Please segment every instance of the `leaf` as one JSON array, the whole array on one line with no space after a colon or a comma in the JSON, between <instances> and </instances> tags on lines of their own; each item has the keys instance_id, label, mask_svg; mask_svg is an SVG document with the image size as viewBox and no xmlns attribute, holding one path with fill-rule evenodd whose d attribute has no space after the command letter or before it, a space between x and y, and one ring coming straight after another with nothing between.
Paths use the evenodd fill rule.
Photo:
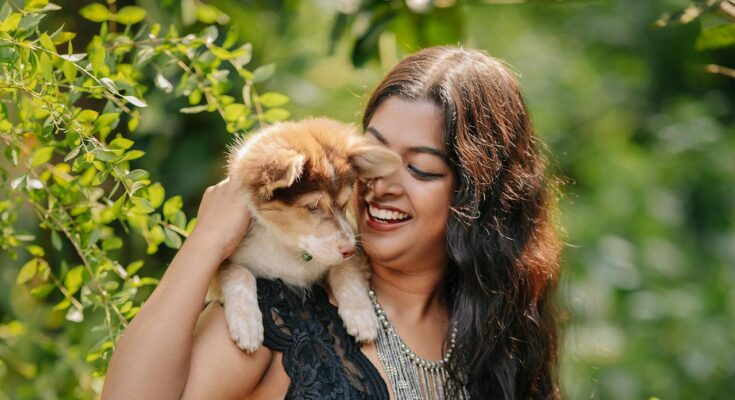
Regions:
<instances>
[{"instance_id":1,"label":"leaf","mask_svg":"<svg viewBox=\"0 0 735 400\"><path fill-rule=\"evenodd\" d=\"M102 249L105 251L113 250L121 248L123 245L123 240L120 238L116 236L112 236L107 238L103 239L102 244Z\"/></svg>"},{"instance_id":2,"label":"leaf","mask_svg":"<svg viewBox=\"0 0 735 400\"><path fill-rule=\"evenodd\" d=\"M32 255L36 257L42 257L46 254L43 248L37 245L29 245L27 246L26 247L27 251Z\"/></svg>"},{"instance_id":3,"label":"leaf","mask_svg":"<svg viewBox=\"0 0 735 400\"><path fill-rule=\"evenodd\" d=\"M266 92L259 97L261 104L267 107L277 107L281 106L285 104L289 101L289 97L280 93L274 92Z\"/></svg>"},{"instance_id":4,"label":"leaf","mask_svg":"<svg viewBox=\"0 0 735 400\"><path fill-rule=\"evenodd\" d=\"M125 179L134 180L132 181L138 180L144 178L148 176L148 171L141 169L136 169L131 171L126 174Z\"/></svg>"},{"instance_id":5,"label":"leaf","mask_svg":"<svg viewBox=\"0 0 735 400\"><path fill-rule=\"evenodd\" d=\"M129 152L125 153L125 154L120 161L125 161L134 160L139 158L146 154L144 153L146 152L139 150L130 150Z\"/></svg>"},{"instance_id":6,"label":"leaf","mask_svg":"<svg viewBox=\"0 0 735 400\"><path fill-rule=\"evenodd\" d=\"M52 311L59 311L64 310L71 306L71 302L67 299L65 298L57 304L52 308Z\"/></svg>"},{"instance_id":7,"label":"leaf","mask_svg":"<svg viewBox=\"0 0 735 400\"><path fill-rule=\"evenodd\" d=\"M118 154L111 150L99 148L95 149L91 152L96 159L107 162L111 161L117 158Z\"/></svg>"},{"instance_id":8,"label":"leaf","mask_svg":"<svg viewBox=\"0 0 735 400\"><path fill-rule=\"evenodd\" d=\"M105 77L104 77L100 79L100 81L103 85L106 88L110 91L114 93L118 93L118 90L113 80L109 78Z\"/></svg>"},{"instance_id":9,"label":"leaf","mask_svg":"<svg viewBox=\"0 0 735 400\"><path fill-rule=\"evenodd\" d=\"M195 217L196 218L192 218L187 224L185 231L190 234L192 234L191 233L195 227L197 222L197 218Z\"/></svg>"},{"instance_id":10,"label":"leaf","mask_svg":"<svg viewBox=\"0 0 735 400\"><path fill-rule=\"evenodd\" d=\"M724 24L705 29L700 33L696 41L695 45L696 51L702 51L727 47L735 45L735 24Z\"/></svg>"},{"instance_id":11,"label":"leaf","mask_svg":"<svg viewBox=\"0 0 735 400\"><path fill-rule=\"evenodd\" d=\"M62 243L61 238L58 233L55 230L51 232L51 238L52 246L55 250L60 251L62 247Z\"/></svg>"},{"instance_id":12,"label":"leaf","mask_svg":"<svg viewBox=\"0 0 735 400\"><path fill-rule=\"evenodd\" d=\"M52 37L52 40L55 45L59 45L68 42L76 37L76 33L72 32L70 32L62 31Z\"/></svg>"},{"instance_id":13,"label":"leaf","mask_svg":"<svg viewBox=\"0 0 735 400\"><path fill-rule=\"evenodd\" d=\"M11 31L16 30L22 18L22 14L18 13L12 13L0 23L0 32L7 32Z\"/></svg>"},{"instance_id":14,"label":"leaf","mask_svg":"<svg viewBox=\"0 0 735 400\"><path fill-rule=\"evenodd\" d=\"M21 268L16 278L16 284L23 284L29 281L35 277L37 272L38 266L38 258L34 257L34 258L24 264Z\"/></svg>"},{"instance_id":15,"label":"leaf","mask_svg":"<svg viewBox=\"0 0 735 400\"><path fill-rule=\"evenodd\" d=\"M253 73L253 82L257 83L262 82L268 79L272 76L275 71L275 64L271 63L257 68Z\"/></svg>"},{"instance_id":16,"label":"leaf","mask_svg":"<svg viewBox=\"0 0 735 400\"><path fill-rule=\"evenodd\" d=\"M128 149L136 143L132 141L132 140L121 137L117 137L110 142L110 147L117 149L123 150L127 150Z\"/></svg>"},{"instance_id":17,"label":"leaf","mask_svg":"<svg viewBox=\"0 0 735 400\"><path fill-rule=\"evenodd\" d=\"M154 209L149 201L141 197L139 197L133 196L135 197L131 197L131 199L135 206L138 210L144 213L150 213L154 211L156 209Z\"/></svg>"},{"instance_id":18,"label":"leaf","mask_svg":"<svg viewBox=\"0 0 735 400\"><path fill-rule=\"evenodd\" d=\"M165 244L169 247L175 249L179 249L182 244L182 240L180 236L169 228L165 227L164 229L165 237Z\"/></svg>"},{"instance_id":19,"label":"leaf","mask_svg":"<svg viewBox=\"0 0 735 400\"><path fill-rule=\"evenodd\" d=\"M284 109L280 108L272 108L267 111L264 116L266 120L271 123L284 120L290 116L290 112Z\"/></svg>"},{"instance_id":20,"label":"leaf","mask_svg":"<svg viewBox=\"0 0 735 400\"><path fill-rule=\"evenodd\" d=\"M177 195L170 198L164 203L163 208L163 212L164 218L168 219L175 214L182 208L183 204L183 200L181 196Z\"/></svg>"},{"instance_id":21,"label":"leaf","mask_svg":"<svg viewBox=\"0 0 735 400\"><path fill-rule=\"evenodd\" d=\"M80 61L86 57L86 54L82 53L78 53L80 54L69 54L63 55L65 54L60 55L60 57L67 61L71 62L75 62Z\"/></svg>"},{"instance_id":22,"label":"leaf","mask_svg":"<svg viewBox=\"0 0 735 400\"><path fill-rule=\"evenodd\" d=\"M213 24L219 20L220 23L225 23L227 22L222 22L221 11L215 7L205 4L201 4L197 6L196 12L196 16L199 21L205 24Z\"/></svg>"},{"instance_id":23,"label":"leaf","mask_svg":"<svg viewBox=\"0 0 735 400\"><path fill-rule=\"evenodd\" d=\"M83 311L75 307L71 307L68 311L65 317L68 320L72 322L76 322L78 323L83 321L84 317Z\"/></svg>"},{"instance_id":24,"label":"leaf","mask_svg":"<svg viewBox=\"0 0 735 400\"><path fill-rule=\"evenodd\" d=\"M97 118L99 114L97 111L85 109L86 110L83 110L78 114L76 118L79 122L86 123L93 123Z\"/></svg>"},{"instance_id":25,"label":"leaf","mask_svg":"<svg viewBox=\"0 0 735 400\"><path fill-rule=\"evenodd\" d=\"M129 275L133 275L144 265L144 261L139 260L131 263L126 267L126 271Z\"/></svg>"},{"instance_id":26,"label":"leaf","mask_svg":"<svg viewBox=\"0 0 735 400\"><path fill-rule=\"evenodd\" d=\"M31 290L30 292L34 297L39 298L44 298L47 296L52 292L55 287L55 285L48 283L44 283L32 289Z\"/></svg>"},{"instance_id":27,"label":"leaf","mask_svg":"<svg viewBox=\"0 0 735 400\"><path fill-rule=\"evenodd\" d=\"M165 188L159 183L157 182L147 187L146 192L146 196L149 200L152 206L156 208L160 207L163 202L165 198Z\"/></svg>"},{"instance_id":28,"label":"leaf","mask_svg":"<svg viewBox=\"0 0 735 400\"><path fill-rule=\"evenodd\" d=\"M228 105L224 107L224 119L229 122L236 121L240 116L248 114L248 108L243 104L238 103L234 103Z\"/></svg>"},{"instance_id":29,"label":"leaf","mask_svg":"<svg viewBox=\"0 0 735 400\"><path fill-rule=\"evenodd\" d=\"M64 279L64 287L66 288L70 295L76 293L82 285L83 281L84 267L80 265L75 267L68 271Z\"/></svg>"},{"instance_id":30,"label":"leaf","mask_svg":"<svg viewBox=\"0 0 735 400\"><path fill-rule=\"evenodd\" d=\"M209 105L200 105L198 106L180 108L179 112L186 114L193 114L208 110Z\"/></svg>"},{"instance_id":31,"label":"leaf","mask_svg":"<svg viewBox=\"0 0 735 400\"><path fill-rule=\"evenodd\" d=\"M107 7L99 3L92 3L80 9L80 13L84 18L94 22L98 22L98 23L110 20L111 15Z\"/></svg>"},{"instance_id":32,"label":"leaf","mask_svg":"<svg viewBox=\"0 0 735 400\"><path fill-rule=\"evenodd\" d=\"M156 86L163 90L163 91L167 93L171 93L172 92L174 88L172 84L165 78L162 73L158 73L155 79L155 82Z\"/></svg>"},{"instance_id":33,"label":"leaf","mask_svg":"<svg viewBox=\"0 0 735 400\"><path fill-rule=\"evenodd\" d=\"M131 25L137 23L141 21L145 18L147 14L146 10L140 7L134 6L126 6L121 8L114 17L116 21L124 25Z\"/></svg>"},{"instance_id":34,"label":"leaf","mask_svg":"<svg viewBox=\"0 0 735 400\"><path fill-rule=\"evenodd\" d=\"M55 53L56 51L56 47L50 37L45 33L44 33L39 37L39 41L44 48Z\"/></svg>"},{"instance_id":35,"label":"leaf","mask_svg":"<svg viewBox=\"0 0 735 400\"><path fill-rule=\"evenodd\" d=\"M31 167L35 167L42 164L46 163L50 160L53 153L53 146L47 146L45 147L37 148L33 153L31 160Z\"/></svg>"},{"instance_id":36,"label":"leaf","mask_svg":"<svg viewBox=\"0 0 735 400\"><path fill-rule=\"evenodd\" d=\"M123 98L132 104L139 107L147 107L147 104L142 100L134 96L133 96L127 95L129 96L123 96Z\"/></svg>"}]
</instances>

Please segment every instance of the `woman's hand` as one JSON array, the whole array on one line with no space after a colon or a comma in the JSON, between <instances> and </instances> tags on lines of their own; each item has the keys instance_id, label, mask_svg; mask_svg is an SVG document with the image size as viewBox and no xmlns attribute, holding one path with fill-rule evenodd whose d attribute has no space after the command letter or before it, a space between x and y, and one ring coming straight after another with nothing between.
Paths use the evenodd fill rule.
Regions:
<instances>
[{"instance_id":1,"label":"woman's hand","mask_svg":"<svg viewBox=\"0 0 735 400\"><path fill-rule=\"evenodd\" d=\"M217 184L206 189L199 207L196 225L188 240L202 242L213 251L219 252L220 262L232 254L241 242L247 231L251 218L245 198L237 183L226 178Z\"/></svg>"}]
</instances>

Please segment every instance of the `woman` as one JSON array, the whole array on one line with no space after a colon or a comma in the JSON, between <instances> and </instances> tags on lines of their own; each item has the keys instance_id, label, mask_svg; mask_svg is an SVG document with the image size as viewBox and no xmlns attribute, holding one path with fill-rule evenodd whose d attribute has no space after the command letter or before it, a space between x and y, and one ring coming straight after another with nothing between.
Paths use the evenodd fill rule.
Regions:
<instances>
[{"instance_id":1,"label":"woman","mask_svg":"<svg viewBox=\"0 0 735 400\"><path fill-rule=\"evenodd\" d=\"M357 347L343 335L328 305L329 289L317 290L302 319L278 307L284 302L298 308L279 287L259 281L261 306L272 318L265 345L251 355L240 351L229 339L221 306L212 303L199 315L210 277L243 237L250 218L236 188L226 180L207 189L199 209L199 223L173 261L157 289L127 329L110 361L103 398L272 398L317 396L380 398L431 397L487 399L552 399L560 397L555 376L557 361L557 330L553 296L558 277L559 240L552 224L554 205L551 182L544 177L545 163L516 82L503 64L481 52L450 47L429 48L405 59L387 75L369 100L362 123L367 136L401 154L405 166L391 175L358 185L354 203L361 241L372 268L371 286L378 314L386 322L377 342ZM295 341L296 332L316 326L319 340ZM447 361L433 365L434 373L407 359Z\"/></svg>"}]
</instances>

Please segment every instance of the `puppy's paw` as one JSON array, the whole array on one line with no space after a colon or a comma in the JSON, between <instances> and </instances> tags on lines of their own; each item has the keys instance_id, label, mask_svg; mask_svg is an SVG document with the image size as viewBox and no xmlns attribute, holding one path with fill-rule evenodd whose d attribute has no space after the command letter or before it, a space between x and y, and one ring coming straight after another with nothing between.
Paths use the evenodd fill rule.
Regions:
<instances>
[{"instance_id":1,"label":"puppy's paw","mask_svg":"<svg viewBox=\"0 0 735 400\"><path fill-rule=\"evenodd\" d=\"M379 323L373 306L369 299L361 299L361 301L351 301L345 304L339 304L339 314L343 321L348 334L354 337L360 342L373 342L377 337L379 327Z\"/></svg>"},{"instance_id":2,"label":"puppy's paw","mask_svg":"<svg viewBox=\"0 0 735 400\"><path fill-rule=\"evenodd\" d=\"M262 321L262 315L259 309L253 309L235 304L229 307L225 305L225 312L229 333L232 340L237 344L239 348L249 353L255 352L262 344L264 335L264 331Z\"/></svg>"}]
</instances>

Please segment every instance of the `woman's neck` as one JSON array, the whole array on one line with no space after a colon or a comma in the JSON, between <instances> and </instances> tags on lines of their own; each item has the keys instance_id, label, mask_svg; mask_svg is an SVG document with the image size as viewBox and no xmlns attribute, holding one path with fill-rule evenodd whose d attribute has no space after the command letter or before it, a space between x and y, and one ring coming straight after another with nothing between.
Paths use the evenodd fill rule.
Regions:
<instances>
[{"instance_id":1,"label":"woman's neck","mask_svg":"<svg viewBox=\"0 0 735 400\"><path fill-rule=\"evenodd\" d=\"M439 266L411 271L406 271L384 266L374 262L372 266L371 287L382 307L392 319L401 319L410 323L416 323L428 317L439 317L444 319L448 313L442 294L442 283L445 273L444 266Z\"/></svg>"}]
</instances>

